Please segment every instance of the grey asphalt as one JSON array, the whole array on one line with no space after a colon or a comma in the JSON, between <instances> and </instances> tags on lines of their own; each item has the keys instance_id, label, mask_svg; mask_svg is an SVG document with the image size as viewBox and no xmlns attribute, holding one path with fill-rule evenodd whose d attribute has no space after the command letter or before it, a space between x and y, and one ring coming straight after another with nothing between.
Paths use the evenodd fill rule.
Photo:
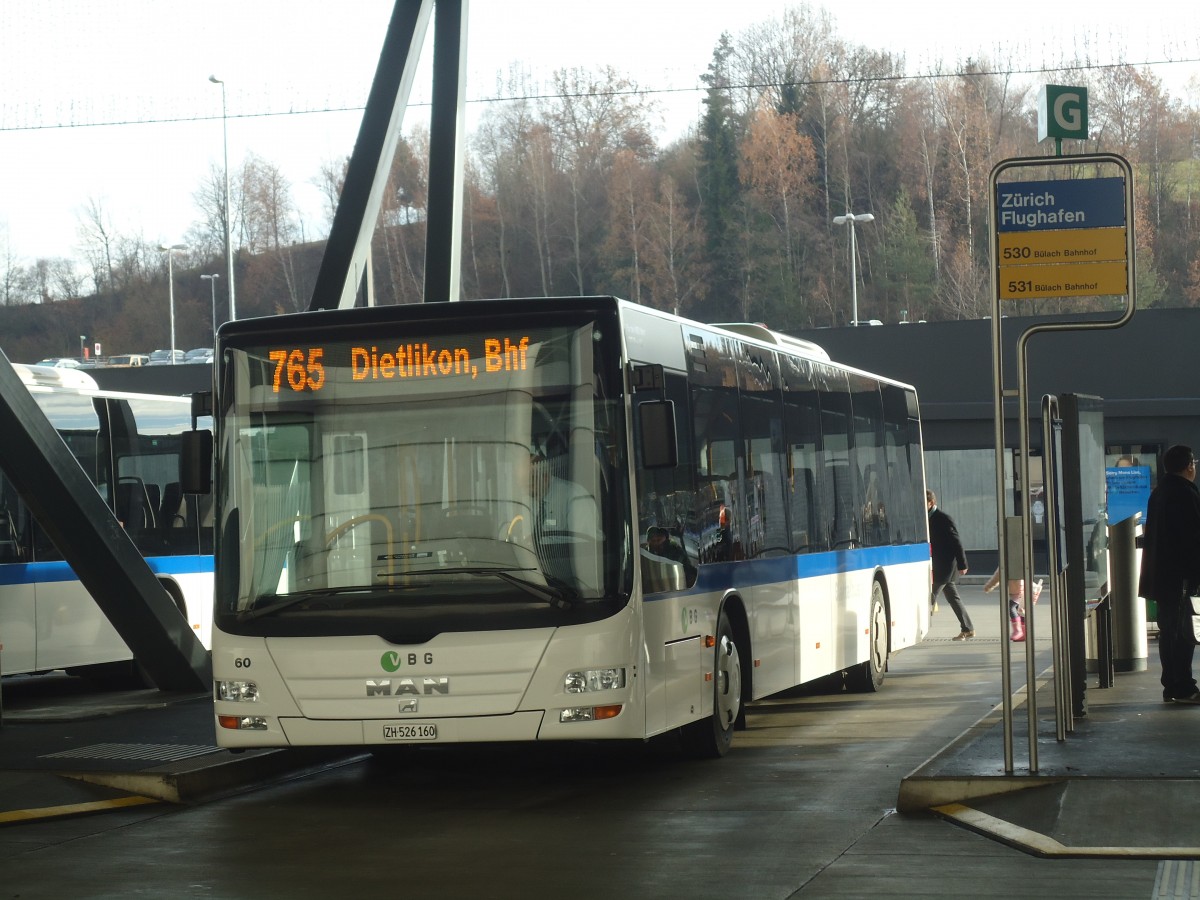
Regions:
<instances>
[{"instance_id":1,"label":"grey asphalt","mask_svg":"<svg viewBox=\"0 0 1200 900\"><path fill-rule=\"evenodd\" d=\"M1048 617L1039 609L1037 768L1031 771L1026 710L1021 692L1013 703L1011 772L1006 767L1002 710L995 709L900 781L896 808L903 813L930 812L1038 857L1200 860L1200 825L1194 824L1200 804L1200 708L1161 702L1156 645L1151 639L1144 670L1118 673L1113 687L1100 690L1089 676L1087 717L1075 719L1065 740L1057 740L1052 685L1048 671ZM339 751L258 751L236 754L215 747L210 699L206 694L178 695L153 691L80 691L77 680L55 675L5 680L0 735L0 824L88 813L149 801L186 803L245 788L351 756ZM948 641L952 617L943 603L930 640ZM1024 646L1013 644L1014 685L1023 684Z\"/></svg>"}]
</instances>

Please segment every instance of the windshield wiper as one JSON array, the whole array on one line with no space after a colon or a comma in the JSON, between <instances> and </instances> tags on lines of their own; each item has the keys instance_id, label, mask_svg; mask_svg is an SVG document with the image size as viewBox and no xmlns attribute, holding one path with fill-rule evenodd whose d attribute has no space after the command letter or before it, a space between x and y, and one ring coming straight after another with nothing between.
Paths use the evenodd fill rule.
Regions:
<instances>
[{"instance_id":1,"label":"windshield wiper","mask_svg":"<svg viewBox=\"0 0 1200 900\"><path fill-rule=\"evenodd\" d=\"M532 568L473 567L449 567L447 568L424 569L403 573L407 575L426 576L437 574L463 574L483 576L493 576L519 588L529 594L561 608L568 608L580 597L579 592L565 581L543 572L547 584L542 584L528 580L512 573L521 572L534 572L539 570Z\"/></svg>"},{"instance_id":2,"label":"windshield wiper","mask_svg":"<svg viewBox=\"0 0 1200 900\"><path fill-rule=\"evenodd\" d=\"M350 587L315 589L303 592L293 593L286 596L274 595L263 595L260 600L274 600L278 601L265 606L257 605L250 609L239 612L236 617L239 622L244 622L268 615L272 615L304 602L343 594L360 593L377 593L380 588L371 586L354 586Z\"/></svg>"}]
</instances>

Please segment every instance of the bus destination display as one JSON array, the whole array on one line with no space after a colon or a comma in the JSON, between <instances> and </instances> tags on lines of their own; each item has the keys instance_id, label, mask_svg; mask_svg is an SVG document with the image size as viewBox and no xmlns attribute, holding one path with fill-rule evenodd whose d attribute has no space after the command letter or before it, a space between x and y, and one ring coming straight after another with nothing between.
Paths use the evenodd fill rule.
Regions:
<instances>
[{"instance_id":1,"label":"bus destination display","mask_svg":"<svg viewBox=\"0 0 1200 900\"><path fill-rule=\"evenodd\" d=\"M349 369L351 381L373 383L402 379L423 379L464 376L474 379L482 375L525 371L528 365L528 349L532 339L528 334L520 337L482 337L476 346L437 346L427 342L399 344L393 348L382 349L375 345L344 345L269 349L266 356L273 363L272 390L278 394L285 386L296 392L318 392L326 385L326 365Z\"/></svg>"}]
</instances>

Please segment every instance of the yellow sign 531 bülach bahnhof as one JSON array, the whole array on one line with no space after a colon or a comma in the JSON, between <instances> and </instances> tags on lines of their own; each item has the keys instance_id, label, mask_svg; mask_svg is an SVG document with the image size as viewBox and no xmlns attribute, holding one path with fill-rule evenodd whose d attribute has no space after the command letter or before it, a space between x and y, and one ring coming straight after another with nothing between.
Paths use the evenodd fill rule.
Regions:
<instances>
[{"instance_id":1,"label":"yellow sign 531 b\u00fclach bahnhof","mask_svg":"<svg viewBox=\"0 0 1200 900\"><path fill-rule=\"evenodd\" d=\"M1126 229L1108 228L1001 233L997 236L1000 264L1000 299L1023 299L1038 296L1077 296L1123 294L1127 291Z\"/></svg>"}]
</instances>

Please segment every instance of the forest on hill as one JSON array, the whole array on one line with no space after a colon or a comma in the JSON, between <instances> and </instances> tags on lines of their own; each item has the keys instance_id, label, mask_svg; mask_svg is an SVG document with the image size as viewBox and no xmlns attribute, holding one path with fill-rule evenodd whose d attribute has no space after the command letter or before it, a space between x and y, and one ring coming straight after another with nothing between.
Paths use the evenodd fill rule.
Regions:
<instances>
[{"instance_id":1,"label":"forest on hill","mask_svg":"<svg viewBox=\"0 0 1200 900\"><path fill-rule=\"evenodd\" d=\"M990 315L989 174L1005 158L1054 155L1054 147L1038 141L1037 94L1045 83L1087 88L1090 140L1073 142L1045 177L1089 177L1097 173L1070 160L1072 155L1102 152L1122 155L1134 169L1137 294L1139 307L1200 306L1200 84L1190 97L1172 96L1150 70L1064 58L1059 71L1024 74L1010 60L978 59L947 73L911 77L895 54L842 41L826 13L804 4L767 23L721 38L704 75L703 113L684 136L661 145L654 137L654 98L616 70L559 70L549 91L516 79L505 87L513 100L492 105L469 140L464 188L462 283L466 297L611 294L707 321L761 320L782 331L846 324L851 318L851 271L856 275L859 318L886 322L973 318ZM112 353L144 352L167 345L167 253L111 223L102 203L92 200L80 218L80 259L21 260L0 255L0 345L13 361L78 355L82 337ZM308 307L325 237L299 218L286 180L271 162L251 154L232 170L231 210L225 208L224 171L215 167L195 190L196 222L171 261L178 348L211 345L212 321L227 315L224 240L227 214L234 237L238 317L272 315ZM406 134L396 154L372 248L377 304L418 303L422 296L428 137L420 131ZM1113 297L1022 303L1021 314L1108 308ZM313 175L327 201L326 234L345 170L340 163ZM851 231L834 219L851 212L875 217L853 227L857 257L850 259Z\"/></svg>"}]
</instances>

